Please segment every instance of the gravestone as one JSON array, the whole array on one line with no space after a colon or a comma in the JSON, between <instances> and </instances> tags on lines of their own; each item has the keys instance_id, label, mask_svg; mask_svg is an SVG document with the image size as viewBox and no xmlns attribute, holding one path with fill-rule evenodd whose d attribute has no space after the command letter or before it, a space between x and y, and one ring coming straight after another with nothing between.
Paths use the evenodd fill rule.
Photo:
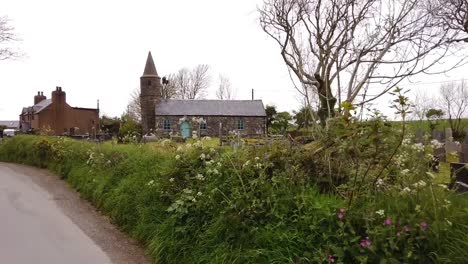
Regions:
<instances>
[{"instance_id":1,"label":"gravestone","mask_svg":"<svg viewBox=\"0 0 468 264\"><path fill-rule=\"evenodd\" d=\"M446 128L445 131L445 136L446 142L453 142L453 138L452 129L450 128Z\"/></svg>"},{"instance_id":2,"label":"gravestone","mask_svg":"<svg viewBox=\"0 0 468 264\"><path fill-rule=\"evenodd\" d=\"M464 140L461 145L460 147L460 151L458 152L459 162L462 163L468 163L468 129L465 129L465 136Z\"/></svg>"},{"instance_id":3,"label":"gravestone","mask_svg":"<svg viewBox=\"0 0 468 264\"><path fill-rule=\"evenodd\" d=\"M433 155L441 162L446 162L446 152L444 147L440 147L442 148L438 148L434 149L434 153Z\"/></svg>"},{"instance_id":4,"label":"gravestone","mask_svg":"<svg viewBox=\"0 0 468 264\"><path fill-rule=\"evenodd\" d=\"M423 136L422 129L418 128L416 132L416 143L422 143L423 139Z\"/></svg>"},{"instance_id":5,"label":"gravestone","mask_svg":"<svg viewBox=\"0 0 468 264\"><path fill-rule=\"evenodd\" d=\"M451 141L447 141L445 144L445 149L447 153L460 153L462 151L460 143Z\"/></svg>"},{"instance_id":6,"label":"gravestone","mask_svg":"<svg viewBox=\"0 0 468 264\"><path fill-rule=\"evenodd\" d=\"M468 164L464 163L452 163L450 164L451 174L451 188L455 188L457 191L462 192L468 192L468 168L466 167Z\"/></svg>"},{"instance_id":7,"label":"gravestone","mask_svg":"<svg viewBox=\"0 0 468 264\"><path fill-rule=\"evenodd\" d=\"M439 142L443 142L444 140L444 138L443 131L437 130L436 129L432 131L432 138L438 140Z\"/></svg>"}]
</instances>

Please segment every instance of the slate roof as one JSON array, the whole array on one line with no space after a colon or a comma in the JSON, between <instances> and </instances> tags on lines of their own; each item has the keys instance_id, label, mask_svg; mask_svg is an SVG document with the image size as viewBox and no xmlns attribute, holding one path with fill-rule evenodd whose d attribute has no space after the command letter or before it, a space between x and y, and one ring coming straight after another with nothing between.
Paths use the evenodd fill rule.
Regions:
<instances>
[{"instance_id":1,"label":"slate roof","mask_svg":"<svg viewBox=\"0 0 468 264\"><path fill-rule=\"evenodd\" d=\"M155 109L156 116L182 116L186 115L189 116L252 116L265 117L266 115L262 100L161 100Z\"/></svg>"},{"instance_id":2,"label":"slate roof","mask_svg":"<svg viewBox=\"0 0 468 264\"><path fill-rule=\"evenodd\" d=\"M34 110L35 113L38 113L52 104L52 100L50 99L47 99L43 100L37 104L31 107L24 107L22 111L22 113L30 112Z\"/></svg>"},{"instance_id":3,"label":"slate roof","mask_svg":"<svg viewBox=\"0 0 468 264\"><path fill-rule=\"evenodd\" d=\"M5 126L9 128L19 128L19 121L0 121L0 126Z\"/></svg>"}]
</instances>

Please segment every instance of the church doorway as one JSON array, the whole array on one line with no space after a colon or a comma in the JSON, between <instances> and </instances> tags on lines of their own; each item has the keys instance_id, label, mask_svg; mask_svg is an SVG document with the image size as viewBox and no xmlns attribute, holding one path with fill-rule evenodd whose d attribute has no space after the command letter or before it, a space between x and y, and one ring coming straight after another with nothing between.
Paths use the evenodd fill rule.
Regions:
<instances>
[{"instance_id":1,"label":"church doorway","mask_svg":"<svg viewBox=\"0 0 468 264\"><path fill-rule=\"evenodd\" d=\"M181 123L180 127L180 131L183 139L186 139L190 137L191 130L190 128L190 124L186 121L185 121Z\"/></svg>"}]
</instances>

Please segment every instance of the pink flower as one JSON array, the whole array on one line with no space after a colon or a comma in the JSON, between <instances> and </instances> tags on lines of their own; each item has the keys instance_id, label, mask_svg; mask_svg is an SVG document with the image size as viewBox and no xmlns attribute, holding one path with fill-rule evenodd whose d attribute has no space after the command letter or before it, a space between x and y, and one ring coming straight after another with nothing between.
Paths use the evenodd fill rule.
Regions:
<instances>
[{"instance_id":1,"label":"pink flower","mask_svg":"<svg viewBox=\"0 0 468 264\"><path fill-rule=\"evenodd\" d=\"M405 233L406 232L409 232L409 228L406 224L403 229Z\"/></svg>"},{"instance_id":2,"label":"pink flower","mask_svg":"<svg viewBox=\"0 0 468 264\"><path fill-rule=\"evenodd\" d=\"M427 223L426 222L422 222L421 225L422 232L423 230L424 232L427 228Z\"/></svg>"},{"instance_id":3,"label":"pink flower","mask_svg":"<svg viewBox=\"0 0 468 264\"><path fill-rule=\"evenodd\" d=\"M386 218L386 220L384 222L384 226L391 225L391 219L390 218Z\"/></svg>"},{"instance_id":4,"label":"pink flower","mask_svg":"<svg viewBox=\"0 0 468 264\"><path fill-rule=\"evenodd\" d=\"M360 245L363 247L369 247L371 246L371 242L369 238L370 237L366 237L366 239L362 240L361 239Z\"/></svg>"},{"instance_id":5,"label":"pink flower","mask_svg":"<svg viewBox=\"0 0 468 264\"><path fill-rule=\"evenodd\" d=\"M339 210L338 217L340 220L344 218L344 214L346 211L346 209L342 208L340 209Z\"/></svg>"},{"instance_id":6,"label":"pink flower","mask_svg":"<svg viewBox=\"0 0 468 264\"><path fill-rule=\"evenodd\" d=\"M396 232L398 233L396 234L398 237L402 235L401 234L400 232Z\"/></svg>"},{"instance_id":7,"label":"pink flower","mask_svg":"<svg viewBox=\"0 0 468 264\"><path fill-rule=\"evenodd\" d=\"M335 260L333 255L329 255L328 258L329 263L334 263L335 261Z\"/></svg>"}]
</instances>

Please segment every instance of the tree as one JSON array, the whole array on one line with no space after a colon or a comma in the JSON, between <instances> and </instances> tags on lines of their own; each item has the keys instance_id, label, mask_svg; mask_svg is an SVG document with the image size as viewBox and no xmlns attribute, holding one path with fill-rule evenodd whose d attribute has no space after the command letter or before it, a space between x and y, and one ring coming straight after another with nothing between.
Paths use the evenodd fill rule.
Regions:
<instances>
[{"instance_id":1,"label":"tree","mask_svg":"<svg viewBox=\"0 0 468 264\"><path fill-rule=\"evenodd\" d=\"M310 109L306 106L304 106L300 108L299 111L293 111L294 115L294 119L299 128L306 128L312 125L313 123L314 118L313 116L315 113Z\"/></svg>"},{"instance_id":2,"label":"tree","mask_svg":"<svg viewBox=\"0 0 468 264\"><path fill-rule=\"evenodd\" d=\"M272 123L276 117L277 112L276 107L277 106L271 105L267 105L265 108L266 115L266 119L267 135L269 132L269 128L271 127Z\"/></svg>"},{"instance_id":3,"label":"tree","mask_svg":"<svg viewBox=\"0 0 468 264\"><path fill-rule=\"evenodd\" d=\"M19 40L14 32L14 28L8 24L9 20L6 16L2 16L4 17L0 17L0 60L5 60L14 58L20 56L19 52L15 49L16 48L11 47L11 43L18 42Z\"/></svg>"},{"instance_id":4,"label":"tree","mask_svg":"<svg viewBox=\"0 0 468 264\"><path fill-rule=\"evenodd\" d=\"M284 134L287 130L289 126L290 121L293 119L289 112L284 111L286 112L281 112L277 113L276 117L272 122L271 128L273 133L277 133Z\"/></svg>"},{"instance_id":5,"label":"tree","mask_svg":"<svg viewBox=\"0 0 468 264\"><path fill-rule=\"evenodd\" d=\"M318 113L321 123L325 124L326 118L334 116L337 101L339 109L342 102L365 104L388 92L405 78L421 73L425 73L449 53L450 43L460 33L444 30L438 26L432 16L426 12L421 12L421 6L418 0L400 0L388 1L366 0L359 1L345 0L264 0L264 5L260 10L260 23L264 31L277 42L281 50L281 56L294 77L305 87L311 87L319 97L320 103ZM371 88L378 88L371 96L367 90Z\"/></svg>"},{"instance_id":6,"label":"tree","mask_svg":"<svg viewBox=\"0 0 468 264\"><path fill-rule=\"evenodd\" d=\"M219 81L218 88L216 92L216 97L221 100L232 100L234 99L236 95L236 91L232 86L230 80L225 76L220 74L219 77Z\"/></svg>"},{"instance_id":7,"label":"tree","mask_svg":"<svg viewBox=\"0 0 468 264\"><path fill-rule=\"evenodd\" d=\"M209 66L205 64L201 64L192 69L182 68L173 76L173 80L169 79L169 82L174 81L175 88L178 91L176 97L182 99L191 99L189 100L197 99L201 99L205 97L207 88L209 87L210 83Z\"/></svg>"},{"instance_id":8,"label":"tree","mask_svg":"<svg viewBox=\"0 0 468 264\"><path fill-rule=\"evenodd\" d=\"M434 104L433 99L428 97L428 93L425 92L421 90L417 90L415 94L414 100L412 102L411 101L413 118L414 118L420 121L424 120L427 116L428 111L432 108Z\"/></svg>"},{"instance_id":9,"label":"tree","mask_svg":"<svg viewBox=\"0 0 468 264\"><path fill-rule=\"evenodd\" d=\"M141 120L141 106L140 95L141 93L140 88L135 88L131 93L129 102L127 106L127 115L134 120L138 122L142 121Z\"/></svg>"},{"instance_id":10,"label":"tree","mask_svg":"<svg viewBox=\"0 0 468 264\"><path fill-rule=\"evenodd\" d=\"M458 37L452 39L452 42L468 42L468 0L427 0L426 4L427 12L431 14L441 28L447 31L458 33Z\"/></svg>"},{"instance_id":11,"label":"tree","mask_svg":"<svg viewBox=\"0 0 468 264\"><path fill-rule=\"evenodd\" d=\"M461 80L458 84L454 82L442 85L440 88L441 100L440 99L442 111L444 111L448 118L449 123L453 133L453 138L459 139L463 137L462 117L465 117L465 114L468 107L468 88L465 81Z\"/></svg>"}]
</instances>

